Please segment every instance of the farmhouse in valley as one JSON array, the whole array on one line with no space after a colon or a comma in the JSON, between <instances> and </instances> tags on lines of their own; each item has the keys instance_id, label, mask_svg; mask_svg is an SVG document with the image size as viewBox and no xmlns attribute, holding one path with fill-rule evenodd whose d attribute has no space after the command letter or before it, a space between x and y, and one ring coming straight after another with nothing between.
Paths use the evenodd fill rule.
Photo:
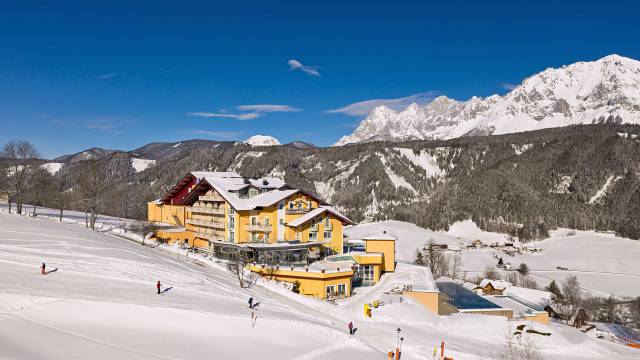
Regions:
<instances>
[{"instance_id":1,"label":"farmhouse in valley","mask_svg":"<svg viewBox=\"0 0 640 360\"><path fill-rule=\"evenodd\" d=\"M350 296L352 286L375 284L383 272L395 271L395 239L385 234L364 238L365 250L344 252L343 227L354 222L321 199L310 193L287 185L282 179L271 177L256 179L244 178L233 172L189 172L161 198L148 204L148 220L170 226L154 233L159 240L188 246L224 259L246 258L252 263L249 270L283 281L298 282L300 293L322 298Z\"/></svg>"}]
</instances>

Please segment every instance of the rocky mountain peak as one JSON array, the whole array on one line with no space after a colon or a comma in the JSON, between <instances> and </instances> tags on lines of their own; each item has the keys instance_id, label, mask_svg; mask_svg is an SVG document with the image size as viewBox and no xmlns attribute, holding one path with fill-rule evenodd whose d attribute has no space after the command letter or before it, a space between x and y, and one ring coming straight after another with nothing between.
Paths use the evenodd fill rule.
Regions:
<instances>
[{"instance_id":1,"label":"rocky mountain peak","mask_svg":"<svg viewBox=\"0 0 640 360\"><path fill-rule=\"evenodd\" d=\"M640 124L640 61L613 54L595 61L579 62L559 68L550 68L529 77L504 96L494 95L484 98L474 96L466 101L460 102L441 95L423 107L412 104L404 110L397 112L382 106L377 107L358 127L353 134L344 137L334 145L359 142L374 138L395 141L414 139L447 139L473 134L505 134L539 129L600 122L613 118L618 122Z\"/></svg>"}]
</instances>

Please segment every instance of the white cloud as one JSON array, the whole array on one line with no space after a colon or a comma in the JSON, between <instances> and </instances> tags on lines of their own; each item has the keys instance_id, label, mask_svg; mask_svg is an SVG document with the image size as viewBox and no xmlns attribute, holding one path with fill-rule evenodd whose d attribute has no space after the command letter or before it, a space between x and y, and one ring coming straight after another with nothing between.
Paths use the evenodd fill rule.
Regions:
<instances>
[{"instance_id":1,"label":"white cloud","mask_svg":"<svg viewBox=\"0 0 640 360\"><path fill-rule=\"evenodd\" d=\"M288 63L290 71L296 70L300 70L306 73L311 76L321 76L321 75L318 71L318 67L316 66L307 66L303 65L300 61L293 59L292 59L288 61Z\"/></svg>"},{"instance_id":2,"label":"white cloud","mask_svg":"<svg viewBox=\"0 0 640 360\"><path fill-rule=\"evenodd\" d=\"M244 111L251 111L260 113L265 112L297 112L302 110L288 105L264 104L258 104L256 105L243 105L237 106L237 109Z\"/></svg>"},{"instance_id":3,"label":"white cloud","mask_svg":"<svg viewBox=\"0 0 640 360\"><path fill-rule=\"evenodd\" d=\"M120 73L116 72L111 72L113 73L109 73L101 74L95 77L99 80L105 80L113 78L121 75Z\"/></svg>"},{"instance_id":4,"label":"white cloud","mask_svg":"<svg viewBox=\"0 0 640 360\"><path fill-rule=\"evenodd\" d=\"M246 113L240 114L231 114L219 113L197 112L188 112L187 114L188 116L208 118L231 118L239 120L247 120L254 119L260 116L260 114L255 112Z\"/></svg>"},{"instance_id":5,"label":"white cloud","mask_svg":"<svg viewBox=\"0 0 640 360\"><path fill-rule=\"evenodd\" d=\"M516 88L517 86L517 85L509 83L502 83L500 86L505 89L510 91Z\"/></svg>"},{"instance_id":6,"label":"white cloud","mask_svg":"<svg viewBox=\"0 0 640 360\"><path fill-rule=\"evenodd\" d=\"M396 111L402 110L413 103L417 103L419 105L425 105L431 102L434 98L438 96L440 92L432 91L424 92L415 94L405 97L393 99L374 99L362 101L350 104L341 108L329 110L325 113L340 113L352 116L367 116L375 107L383 105L388 107Z\"/></svg>"},{"instance_id":7,"label":"white cloud","mask_svg":"<svg viewBox=\"0 0 640 360\"><path fill-rule=\"evenodd\" d=\"M198 130L194 130L193 133L196 134L200 134L209 136L213 137L217 137L226 139L235 138L236 138L243 133L242 132L226 131L218 131Z\"/></svg>"},{"instance_id":8,"label":"white cloud","mask_svg":"<svg viewBox=\"0 0 640 360\"><path fill-rule=\"evenodd\" d=\"M200 112L187 112L188 116L208 118L230 118L240 120L249 120L257 118L266 113L277 112L297 112L302 110L288 105L266 104L255 104L253 105L242 105L236 106L237 109L244 112L239 114L233 114L227 113L226 109L221 109L218 113Z\"/></svg>"}]
</instances>

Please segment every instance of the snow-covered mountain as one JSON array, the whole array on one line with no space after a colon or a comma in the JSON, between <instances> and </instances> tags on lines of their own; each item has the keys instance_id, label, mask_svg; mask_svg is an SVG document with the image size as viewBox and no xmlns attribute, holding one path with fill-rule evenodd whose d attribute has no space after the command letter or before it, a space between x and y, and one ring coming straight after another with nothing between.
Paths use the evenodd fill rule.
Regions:
<instances>
[{"instance_id":1,"label":"snow-covered mountain","mask_svg":"<svg viewBox=\"0 0 640 360\"><path fill-rule=\"evenodd\" d=\"M414 103L402 111L397 112L384 106L376 107L351 135L342 137L335 146L366 141L372 138L392 141L418 139L446 139L469 135L501 134L580 124L603 122L640 123L640 61L616 55L610 55L593 62L580 62L557 69L550 68L526 79L509 93L503 96L495 95L485 98L474 97L466 101L458 101L441 96L422 108Z\"/></svg>"},{"instance_id":2,"label":"snow-covered mountain","mask_svg":"<svg viewBox=\"0 0 640 360\"><path fill-rule=\"evenodd\" d=\"M281 143L275 138L271 136L259 135L254 135L245 140L244 143L254 146L268 146L281 145Z\"/></svg>"}]
</instances>

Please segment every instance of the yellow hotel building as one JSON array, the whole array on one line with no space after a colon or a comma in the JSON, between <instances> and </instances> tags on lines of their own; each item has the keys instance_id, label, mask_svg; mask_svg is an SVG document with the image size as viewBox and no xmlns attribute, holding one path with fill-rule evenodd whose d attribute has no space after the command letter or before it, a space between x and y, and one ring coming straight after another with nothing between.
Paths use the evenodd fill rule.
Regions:
<instances>
[{"instance_id":1,"label":"yellow hotel building","mask_svg":"<svg viewBox=\"0 0 640 360\"><path fill-rule=\"evenodd\" d=\"M219 258L231 258L243 256L251 260L250 270L283 281L299 283L300 293L324 299L336 297L350 296L353 285L367 285L376 283L384 271L394 271L395 259L395 239L385 236L363 239L366 244L366 250L344 254L343 227L354 223L330 205L313 195L302 190L292 188L279 178L268 177L257 179L244 178L233 172L190 172L159 200L148 203L148 221L165 224L167 228L156 232L155 237L171 243L179 242L194 248L207 251Z\"/></svg>"}]
</instances>

